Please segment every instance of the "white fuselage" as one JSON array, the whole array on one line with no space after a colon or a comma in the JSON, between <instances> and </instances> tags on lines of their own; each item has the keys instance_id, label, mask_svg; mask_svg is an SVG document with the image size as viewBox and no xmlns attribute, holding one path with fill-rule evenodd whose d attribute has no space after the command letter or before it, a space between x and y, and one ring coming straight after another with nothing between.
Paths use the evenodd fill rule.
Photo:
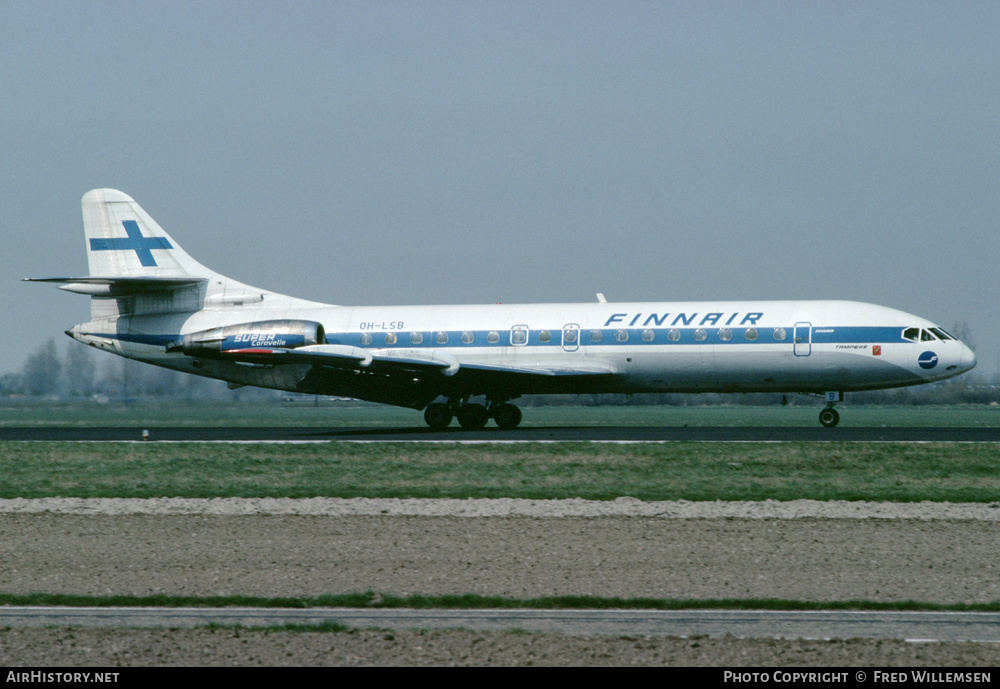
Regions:
<instances>
[{"instance_id":1,"label":"white fuselage","mask_svg":"<svg viewBox=\"0 0 1000 689\"><path fill-rule=\"evenodd\" d=\"M907 313L871 304L841 301L801 301L402 306L347 307L323 305L270 294L259 302L242 305L227 304L193 313L120 317L113 327L95 328L96 322L77 327L82 339L94 336L112 344L109 348L131 358L242 384L343 395L393 402L377 392L366 394L366 387L377 388L379 380L332 379L303 389L304 366L257 366L224 361L203 361L165 352L164 344L188 333L225 325L280 319L314 320L325 327L326 343L368 350L440 357L457 361L459 372L471 365L588 372L592 375L525 376L505 383L504 396L552 392L705 392L760 391L809 392L865 390L921 384L955 376L975 366L975 355L960 341L930 335L933 323ZM423 382L444 396L491 394L489 379L440 375L423 377ZM399 399L406 406L418 406L411 400ZM908 330L917 337L903 337Z\"/></svg>"}]
</instances>

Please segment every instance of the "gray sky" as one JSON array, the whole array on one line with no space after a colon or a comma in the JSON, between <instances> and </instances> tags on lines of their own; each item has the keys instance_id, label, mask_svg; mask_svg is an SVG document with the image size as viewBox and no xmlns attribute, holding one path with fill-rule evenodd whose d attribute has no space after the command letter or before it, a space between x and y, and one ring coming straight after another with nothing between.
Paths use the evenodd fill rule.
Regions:
<instances>
[{"instance_id":1,"label":"gray sky","mask_svg":"<svg viewBox=\"0 0 1000 689\"><path fill-rule=\"evenodd\" d=\"M1000 2L984 2L355 2L0 2L0 220L3 322L9 327L0 373L18 370L33 349L88 318L87 298L18 279L87 274L79 197L93 187L115 187L134 197L195 259L240 281L305 298L340 304L381 304L593 301L598 290L613 301L652 300L845 298L880 303L928 318L947 328L967 322L980 358L980 374L997 371L997 262L1000 255Z\"/></svg>"}]
</instances>

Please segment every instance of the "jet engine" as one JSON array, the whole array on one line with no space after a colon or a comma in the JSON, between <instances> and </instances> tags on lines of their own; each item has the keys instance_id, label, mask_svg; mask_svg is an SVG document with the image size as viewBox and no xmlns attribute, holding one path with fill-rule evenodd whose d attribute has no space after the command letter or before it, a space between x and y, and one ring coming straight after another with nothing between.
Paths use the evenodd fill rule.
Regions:
<instances>
[{"instance_id":1,"label":"jet engine","mask_svg":"<svg viewBox=\"0 0 1000 689\"><path fill-rule=\"evenodd\" d=\"M326 344L325 329L319 322L294 320L273 320L247 323L214 328L184 335L183 339L167 351L180 351L187 356L203 358L221 358L227 351L260 348L274 348L291 349L308 345Z\"/></svg>"}]
</instances>

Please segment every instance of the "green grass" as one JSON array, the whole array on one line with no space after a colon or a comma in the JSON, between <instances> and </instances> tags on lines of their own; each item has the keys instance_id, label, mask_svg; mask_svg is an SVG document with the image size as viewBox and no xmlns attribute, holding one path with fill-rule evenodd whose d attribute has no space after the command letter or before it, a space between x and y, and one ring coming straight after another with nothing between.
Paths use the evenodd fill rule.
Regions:
<instances>
[{"instance_id":1,"label":"green grass","mask_svg":"<svg viewBox=\"0 0 1000 689\"><path fill-rule=\"evenodd\" d=\"M628 495L642 500L838 500L988 502L1000 501L1000 448L997 444L905 443L712 443L684 442L655 444L535 443L518 444L330 443L302 444L0 442L0 498L79 497L83 498L218 497L519 498L536 499L569 498L609 500Z\"/></svg>"}]
</instances>

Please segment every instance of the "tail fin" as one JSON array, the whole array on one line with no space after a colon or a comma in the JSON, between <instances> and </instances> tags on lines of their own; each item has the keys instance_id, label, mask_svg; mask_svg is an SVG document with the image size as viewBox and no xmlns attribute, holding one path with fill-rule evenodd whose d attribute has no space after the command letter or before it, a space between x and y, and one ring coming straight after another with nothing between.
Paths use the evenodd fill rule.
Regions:
<instances>
[{"instance_id":1,"label":"tail fin","mask_svg":"<svg viewBox=\"0 0 1000 689\"><path fill-rule=\"evenodd\" d=\"M82 206L90 276L63 278L26 278L27 281L54 283L64 290L91 296L92 319L131 315L191 312L210 306L243 306L262 302L265 298L282 300L285 305L307 306L312 304L240 283L214 272L193 259L128 195L113 189L95 189L83 195Z\"/></svg>"},{"instance_id":2,"label":"tail fin","mask_svg":"<svg viewBox=\"0 0 1000 689\"><path fill-rule=\"evenodd\" d=\"M213 273L190 257L130 196L113 189L96 189L86 193L82 200L84 228L87 241L87 255L91 277L110 278L178 278L187 277L210 278Z\"/></svg>"}]
</instances>

